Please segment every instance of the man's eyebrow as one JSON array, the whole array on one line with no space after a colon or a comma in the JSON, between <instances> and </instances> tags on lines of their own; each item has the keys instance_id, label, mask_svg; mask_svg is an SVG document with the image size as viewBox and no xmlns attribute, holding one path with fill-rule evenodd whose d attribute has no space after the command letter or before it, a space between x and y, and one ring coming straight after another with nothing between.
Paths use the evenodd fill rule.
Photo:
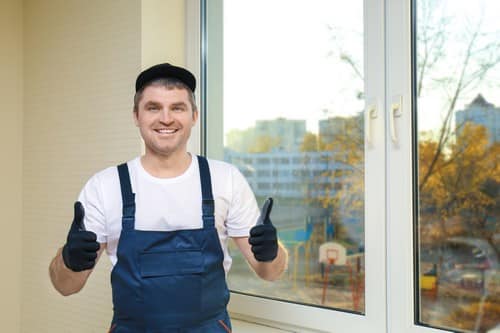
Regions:
<instances>
[{"instance_id":1,"label":"man's eyebrow","mask_svg":"<svg viewBox=\"0 0 500 333\"><path fill-rule=\"evenodd\" d=\"M160 106L161 104L161 103L154 101L148 101L143 105L146 106Z\"/></svg>"},{"instance_id":2,"label":"man's eyebrow","mask_svg":"<svg viewBox=\"0 0 500 333\"><path fill-rule=\"evenodd\" d=\"M184 102L175 102L177 103L173 103L172 102L171 107L175 107L182 106L186 107L188 105Z\"/></svg>"}]
</instances>

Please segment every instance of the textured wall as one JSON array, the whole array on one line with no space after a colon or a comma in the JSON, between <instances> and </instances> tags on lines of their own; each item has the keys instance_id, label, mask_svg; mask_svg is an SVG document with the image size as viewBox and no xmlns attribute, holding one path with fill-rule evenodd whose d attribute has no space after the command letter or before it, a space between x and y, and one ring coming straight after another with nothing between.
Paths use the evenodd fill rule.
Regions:
<instances>
[{"instance_id":1,"label":"textured wall","mask_svg":"<svg viewBox=\"0 0 500 333\"><path fill-rule=\"evenodd\" d=\"M141 67L141 0L116 1L88 0L26 0L24 4L24 153L23 204L24 219L22 236L23 242L21 331L42 333L91 332L105 332L111 318L111 302L109 280L110 261L104 256L81 293L65 298L54 290L48 277L48 266L58 247L63 244L72 218L72 205L85 181L96 171L134 157L140 152L140 140L132 119L132 104L135 78Z\"/></svg>"},{"instance_id":2,"label":"textured wall","mask_svg":"<svg viewBox=\"0 0 500 333\"><path fill-rule=\"evenodd\" d=\"M173 64L181 65L185 65L185 31L184 27L185 17L185 0L143 0L141 8L142 13L141 30L141 42L142 46L141 61L142 68L147 68L158 63L165 62L169 62Z\"/></svg>"},{"instance_id":3,"label":"textured wall","mask_svg":"<svg viewBox=\"0 0 500 333\"><path fill-rule=\"evenodd\" d=\"M17 0L1 0L0 6L0 97L2 102L0 108L0 150L1 154L0 175L0 213L0 229L3 235L0 245L0 253L2 253L2 275L0 279L0 319L2 332L19 332L20 322L20 287L21 265L21 237L22 215L22 61L22 2Z\"/></svg>"}]
</instances>

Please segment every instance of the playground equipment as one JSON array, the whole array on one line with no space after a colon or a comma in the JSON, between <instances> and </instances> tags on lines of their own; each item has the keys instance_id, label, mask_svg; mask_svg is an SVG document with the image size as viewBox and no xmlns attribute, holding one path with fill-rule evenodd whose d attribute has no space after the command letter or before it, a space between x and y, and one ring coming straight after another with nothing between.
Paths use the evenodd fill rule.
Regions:
<instances>
[{"instance_id":1,"label":"playground equipment","mask_svg":"<svg viewBox=\"0 0 500 333\"><path fill-rule=\"evenodd\" d=\"M354 311L358 311L361 297L364 290L364 276L361 272L361 261L363 254L358 254L347 256L345 247L339 243L333 242L327 242L320 245L319 250L319 263L324 264L325 268L323 283L322 299L321 304L325 304L327 287L329 282L329 273L335 265L339 267L343 266L348 269ZM354 260L356 264L353 270L351 262Z\"/></svg>"},{"instance_id":2,"label":"playground equipment","mask_svg":"<svg viewBox=\"0 0 500 333\"><path fill-rule=\"evenodd\" d=\"M313 223L308 219L306 223L305 228L298 228L279 230L279 238L282 243L288 248L293 249L293 263L294 261L293 270L293 287L295 288L298 286L296 285L298 270L300 249L302 248L304 251L305 263L306 277L308 276L310 271L309 265L310 259L310 250L309 241L310 241L313 229ZM308 283L308 279L306 278L306 285Z\"/></svg>"},{"instance_id":3,"label":"playground equipment","mask_svg":"<svg viewBox=\"0 0 500 333\"><path fill-rule=\"evenodd\" d=\"M301 250L304 254L304 269L306 286L309 286L311 281L314 278L310 266L314 259L311 259L311 252L324 242L333 239L335 231L331 218L328 216L307 216L304 225L286 229L280 228L278 232L280 241L289 249L290 257L290 262L293 263L293 268L288 272L292 274L293 287L297 289L297 281L299 273Z\"/></svg>"}]
</instances>

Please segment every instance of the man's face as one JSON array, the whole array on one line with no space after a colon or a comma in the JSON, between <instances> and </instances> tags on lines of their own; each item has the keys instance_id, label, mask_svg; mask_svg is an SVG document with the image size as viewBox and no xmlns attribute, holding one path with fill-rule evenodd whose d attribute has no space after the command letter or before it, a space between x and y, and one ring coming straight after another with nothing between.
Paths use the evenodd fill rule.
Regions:
<instances>
[{"instance_id":1,"label":"man's face","mask_svg":"<svg viewBox=\"0 0 500 333\"><path fill-rule=\"evenodd\" d=\"M179 153L185 153L187 150L187 142L190 136L191 129L195 124L198 117L197 111L193 111L189 98L188 93L185 89L168 89L162 86L148 86L143 90L142 98L139 103L137 112L134 112L134 117L135 123L139 128L146 147L146 154L169 156Z\"/></svg>"}]
</instances>

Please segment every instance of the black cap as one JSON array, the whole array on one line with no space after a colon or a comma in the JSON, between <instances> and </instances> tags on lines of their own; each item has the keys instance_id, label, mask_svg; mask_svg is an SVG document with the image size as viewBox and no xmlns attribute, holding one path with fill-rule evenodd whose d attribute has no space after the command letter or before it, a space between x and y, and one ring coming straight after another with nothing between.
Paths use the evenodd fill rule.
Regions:
<instances>
[{"instance_id":1,"label":"black cap","mask_svg":"<svg viewBox=\"0 0 500 333\"><path fill-rule=\"evenodd\" d=\"M146 85L151 82L157 79L166 78L175 78L179 80L185 84L189 88L194 92L196 87L196 80L193 74L187 70L181 67L174 66L168 63L163 63L151 67L147 69L140 73L136 80L135 88L136 92L142 89Z\"/></svg>"}]
</instances>

